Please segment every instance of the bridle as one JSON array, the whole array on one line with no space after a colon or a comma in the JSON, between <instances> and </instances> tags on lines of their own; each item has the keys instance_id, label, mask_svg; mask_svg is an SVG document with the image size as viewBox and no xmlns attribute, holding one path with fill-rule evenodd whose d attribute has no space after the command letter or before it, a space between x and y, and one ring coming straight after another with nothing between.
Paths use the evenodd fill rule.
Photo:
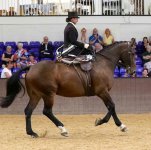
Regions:
<instances>
[{"instance_id":1,"label":"bridle","mask_svg":"<svg viewBox=\"0 0 151 150\"><path fill-rule=\"evenodd\" d=\"M126 68L126 71L127 73L130 72L129 74L132 75L136 72L135 71L131 72L131 70L132 62L131 55L134 53L130 50L129 49L128 54L130 56L128 56L130 59L130 64L126 66L122 61L117 62L117 65L122 66ZM113 63L114 63L114 60L112 60L107 56L101 53L101 51L96 54L98 54L102 56L106 59ZM127 48L125 48L121 54L122 56L123 54L123 53L127 52ZM129 43L127 41L128 48L131 48Z\"/></svg>"},{"instance_id":2,"label":"bridle","mask_svg":"<svg viewBox=\"0 0 151 150\"><path fill-rule=\"evenodd\" d=\"M126 71L130 76L131 74L131 76L135 74L135 71L131 72L132 64L132 58L131 58L133 54L132 50L129 50L128 53L130 61L130 64L126 66L126 65L123 64L123 65L126 69ZM129 48L131 48L129 43L127 41L128 47ZM126 48L125 48L122 53L124 53L126 50ZM122 55L122 54L121 53L121 55Z\"/></svg>"}]
</instances>

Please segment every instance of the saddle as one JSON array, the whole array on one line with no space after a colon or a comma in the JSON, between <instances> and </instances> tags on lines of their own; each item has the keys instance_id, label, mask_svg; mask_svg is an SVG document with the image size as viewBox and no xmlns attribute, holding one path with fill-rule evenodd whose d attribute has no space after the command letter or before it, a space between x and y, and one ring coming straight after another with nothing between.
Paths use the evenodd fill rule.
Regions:
<instances>
[{"instance_id":1,"label":"saddle","mask_svg":"<svg viewBox=\"0 0 151 150\"><path fill-rule=\"evenodd\" d=\"M60 58L62 57L58 58L58 62L59 61L65 64L71 65L72 64L76 65L80 65L80 68L84 71L90 71L92 68L92 63L93 59L92 55L83 55L77 56L69 54L68 57Z\"/></svg>"},{"instance_id":2,"label":"saddle","mask_svg":"<svg viewBox=\"0 0 151 150\"><path fill-rule=\"evenodd\" d=\"M78 56L68 53L71 51L75 48L75 45L71 45L63 51L63 46L65 45L63 45L56 50L57 56L57 61L61 62L65 64L72 65L70 64L76 65L80 65L81 69L84 71L90 71L92 68L92 62L94 59L95 58L91 55L90 54L86 55L78 55ZM66 54L68 55L65 55Z\"/></svg>"}]
</instances>

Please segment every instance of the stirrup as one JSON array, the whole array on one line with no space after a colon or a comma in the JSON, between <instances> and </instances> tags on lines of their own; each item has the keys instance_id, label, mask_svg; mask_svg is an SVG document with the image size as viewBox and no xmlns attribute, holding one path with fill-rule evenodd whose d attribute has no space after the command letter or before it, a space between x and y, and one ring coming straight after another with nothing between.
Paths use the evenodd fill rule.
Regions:
<instances>
[{"instance_id":1,"label":"stirrup","mask_svg":"<svg viewBox=\"0 0 151 150\"><path fill-rule=\"evenodd\" d=\"M89 61L93 60L93 56L89 54L90 55L86 55L86 60Z\"/></svg>"},{"instance_id":2,"label":"stirrup","mask_svg":"<svg viewBox=\"0 0 151 150\"><path fill-rule=\"evenodd\" d=\"M68 56L75 58L78 56L72 54L68 54Z\"/></svg>"}]
</instances>

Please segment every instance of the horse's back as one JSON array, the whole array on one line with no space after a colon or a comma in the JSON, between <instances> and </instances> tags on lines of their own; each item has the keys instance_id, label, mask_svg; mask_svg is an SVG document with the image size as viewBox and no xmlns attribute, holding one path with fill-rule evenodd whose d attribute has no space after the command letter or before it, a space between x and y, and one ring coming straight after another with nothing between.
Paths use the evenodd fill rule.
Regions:
<instances>
[{"instance_id":1,"label":"horse's back","mask_svg":"<svg viewBox=\"0 0 151 150\"><path fill-rule=\"evenodd\" d=\"M30 79L34 78L41 77L46 73L48 72L46 71L50 69L48 68L53 68L53 63L46 61L42 61L30 67L30 69L27 74L26 77L26 78Z\"/></svg>"}]
</instances>

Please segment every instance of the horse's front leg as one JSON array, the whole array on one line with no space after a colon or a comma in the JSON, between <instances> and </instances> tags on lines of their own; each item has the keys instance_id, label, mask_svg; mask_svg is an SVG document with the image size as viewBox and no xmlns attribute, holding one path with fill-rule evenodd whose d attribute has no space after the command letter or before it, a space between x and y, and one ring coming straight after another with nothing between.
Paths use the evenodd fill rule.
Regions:
<instances>
[{"instance_id":1,"label":"horse's front leg","mask_svg":"<svg viewBox=\"0 0 151 150\"><path fill-rule=\"evenodd\" d=\"M115 109L115 105L110 96L108 92L106 91L102 92L102 93L98 95L103 101L108 110L108 112L103 119L98 119L95 121L95 125L97 126L103 124L103 123L107 123L112 115L113 118L115 123L119 128L120 126L121 131L125 132L127 129L127 127L123 124L121 122L116 113Z\"/></svg>"}]
</instances>

